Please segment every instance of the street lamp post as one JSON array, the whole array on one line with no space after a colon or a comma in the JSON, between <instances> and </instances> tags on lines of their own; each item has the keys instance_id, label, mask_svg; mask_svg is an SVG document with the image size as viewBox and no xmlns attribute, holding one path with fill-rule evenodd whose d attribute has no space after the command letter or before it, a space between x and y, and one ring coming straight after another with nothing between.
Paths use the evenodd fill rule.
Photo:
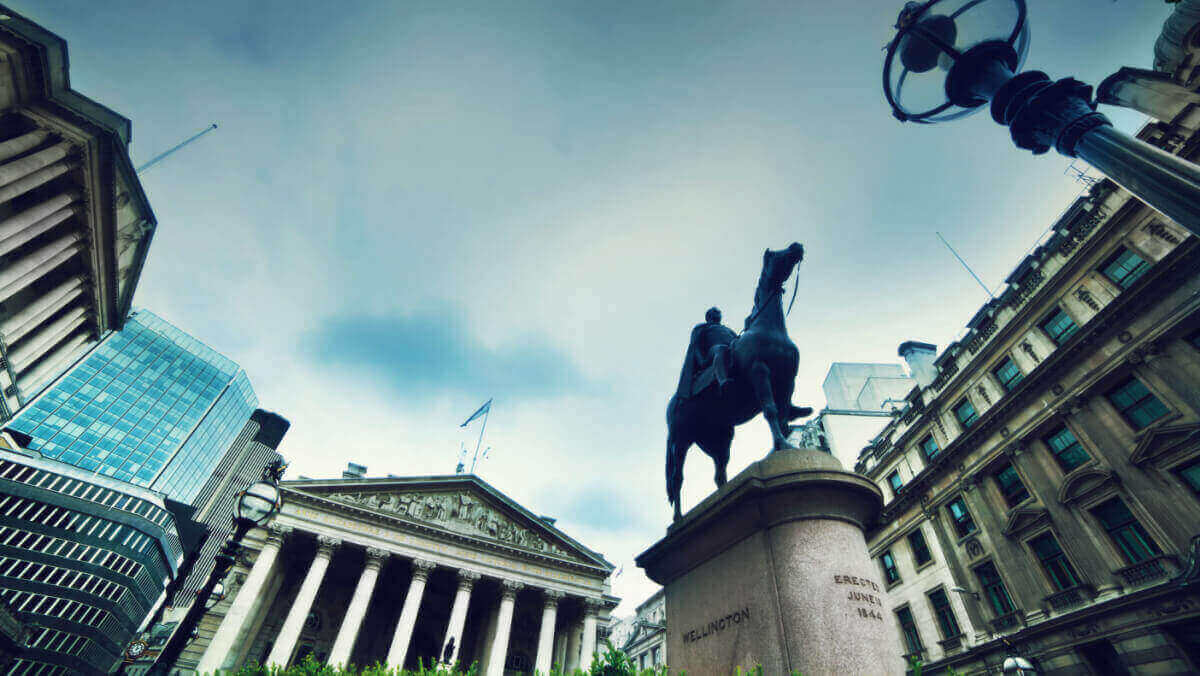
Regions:
<instances>
[{"instance_id":1,"label":"street lamp post","mask_svg":"<svg viewBox=\"0 0 1200 676\"><path fill-rule=\"evenodd\" d=\"M233 520L234 530L214 560L214 566L205 584L196 594L195 600L159 655L148 674L169 674L187 643L191 640L202 617L222 600L225 594L223 580L233 566L241 550L241 541L251 528L262 525L280 509L281 499L278 483L286 466L279 460L264 469L262 479L248 488L239 495Z\"/></svg>"},{"instance_id":2,"label":"street lamp post","mask_svg":"<svg viewBox=\"0 0 1200 676\"><path fill-rule=\"evenodd\" d=\"M1143 202L1200 236L1200 167L1118 131L1104 114L1097 112L1091 87L1070 77L1055 81L1041 71L1021 71L1029 40L1026 0L932 0L907 3L898 18L896 35L887 48L883 73L884 93L898 120L924 123L947 121L976 112L989 102L993 120L1008 127L1016 146L1040 155L1053 147L1065 156L1083 159Z\"/></svg>"}]
</instances>

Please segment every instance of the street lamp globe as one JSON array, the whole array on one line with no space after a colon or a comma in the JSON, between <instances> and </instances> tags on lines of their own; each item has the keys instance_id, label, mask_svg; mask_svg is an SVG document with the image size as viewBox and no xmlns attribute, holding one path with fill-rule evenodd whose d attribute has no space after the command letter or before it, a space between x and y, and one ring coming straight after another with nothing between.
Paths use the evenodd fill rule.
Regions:
<instances>
[{"instance_id":1,"label":"street lamp globe","mask_svg":"<svg viewBox=\"0 0 1200 676\"><path fill-rule=\"evenodd\" d=\"M278 510L280 502L280 493L278 487L273 482L265 481L259 481L248 488L240 495L237 505L237 516L239 520L261 526L272 514Z\"/></svg>"},{"instance_id":2,"label":"street lamp globe","mask_svg":"<svg viewBox=\"0 0 1200 676\"><path fill-rule=\"evenodd\" d=\"M1005 658L1002 668L1002 673L1006 675L1012 674L1015 675L1033 675L1037 673L1036 669L1030 661L1026 658L1014 655L1011 655Z\"/></svg>"},{"instance_id":3,"label":"street lamp globe","mask_svg":"<svg viewBox=\"0 0 1200 676\"><path fill-rule=\"evenodd\" d=\"M979 110L992 94L978 92L981 68L999 68L1007 71L1007 77L995 82L996 87L1021 69L1028 48L1029 34L1025 0L929 0L925 2L907 2L896 23L897 33L887 47L883 75L884 93L896 117L902 121L933 123L959 118Z\"/></svg>"}]
</instances>

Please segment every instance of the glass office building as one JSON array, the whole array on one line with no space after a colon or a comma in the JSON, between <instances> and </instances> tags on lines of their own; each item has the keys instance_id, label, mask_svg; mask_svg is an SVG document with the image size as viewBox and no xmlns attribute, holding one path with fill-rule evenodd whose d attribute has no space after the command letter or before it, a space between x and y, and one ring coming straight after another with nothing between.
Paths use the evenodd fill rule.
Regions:
<instances>
[{"instance_id":1,"label":"glass office building","mask_svg":"<svg viewBox=\"0 0 1200 676\"><path fill-rule=\"evenodd\" d=\"M109 334L96 347L18 414L6 427L31 436L30 449L85 470L159 491L178 502L191 502L257 406L257 399L244 372L237 364L152 313L142 309L131 316L123 329Z\"/></svg>"}]
</instances>

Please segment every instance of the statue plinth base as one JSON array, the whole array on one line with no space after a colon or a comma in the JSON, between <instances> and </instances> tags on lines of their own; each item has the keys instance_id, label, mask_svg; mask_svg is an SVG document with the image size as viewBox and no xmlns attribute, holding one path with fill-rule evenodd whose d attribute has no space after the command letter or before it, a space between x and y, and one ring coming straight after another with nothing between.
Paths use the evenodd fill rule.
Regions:
<instances>
[{"instance_id":1,"label":"statue plinth base","mask_svg":"<svg viewBox=\"0 0 1200 676\"><path fill-rule=\"evenodd\" d=\"M739 666L745 669L762 665L766 674L787 674L796 669L807 676L826 674L904 674L905 668L896 622L884 591L879 566L869 558L863 530L876 518L883 502L880 490L866 478L843 470L835 457L815 449L776 451L746 469L672 525L666 536L636 558L651 579L665 587L667 627L667 661L673 674L684 669L689 676L728 676Z\"/></svg>"}]
</instances>

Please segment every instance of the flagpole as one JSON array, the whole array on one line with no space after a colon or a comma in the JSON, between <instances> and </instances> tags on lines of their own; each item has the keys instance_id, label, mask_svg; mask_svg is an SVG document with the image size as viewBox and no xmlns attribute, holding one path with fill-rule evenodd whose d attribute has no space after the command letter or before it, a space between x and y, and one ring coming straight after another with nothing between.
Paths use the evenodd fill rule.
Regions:
<instances>
[{"instance_id":1,"label":"flagpole","mask_svg":"<svg viewBox=\"0 0 1200 676\"><path fill-rule=\"evenodd\" d=\"M491 399L489 399L487 410L485 412L483 421L477 443L471 467L471 474L474 474L482 439L488 418L490 415L490 407Z\"/></svg>"}]
</instances>

